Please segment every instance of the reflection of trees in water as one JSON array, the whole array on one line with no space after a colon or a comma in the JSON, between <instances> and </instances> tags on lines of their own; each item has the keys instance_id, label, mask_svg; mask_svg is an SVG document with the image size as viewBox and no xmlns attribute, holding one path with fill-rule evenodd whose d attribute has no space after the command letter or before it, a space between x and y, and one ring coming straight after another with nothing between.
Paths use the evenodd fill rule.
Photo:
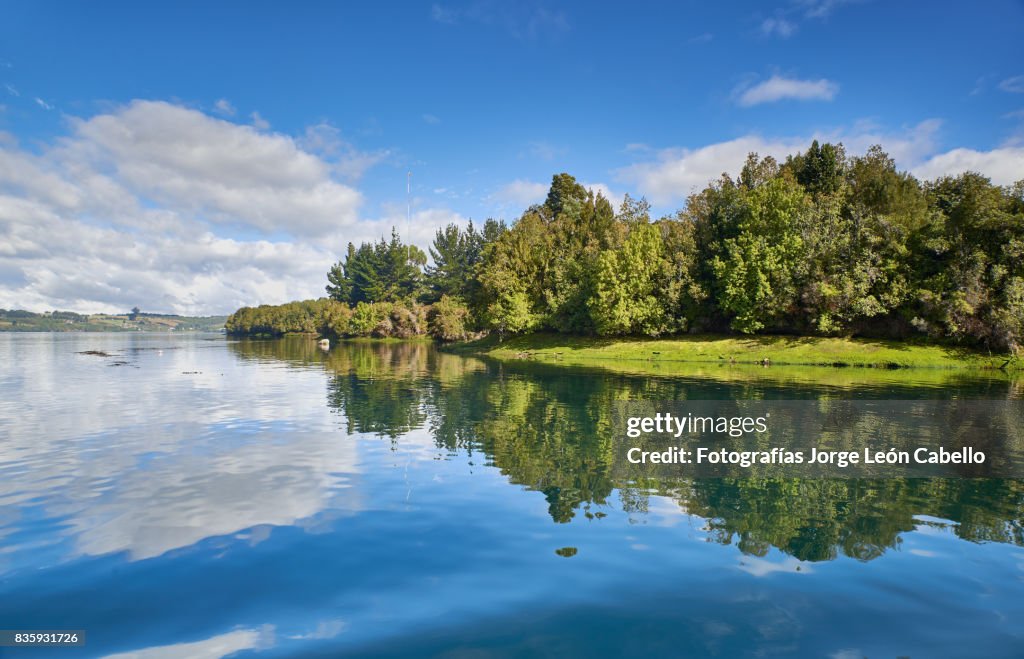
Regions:
<instances>
[{"instance_id":1,"label":"reflection of trees in water","mask_svg":"<svg viewBox=\"0 0 1024 659\"><path fill-rule=\"evenodd\" d=\"M735 542L743 552L763 556L772 545L802 560L831 560L840 553L866 561L899 544L899 535L922 523L913 519L916 514L958 521L954 531L962 539L974 541L998 541L1024 545L1024 530L1021 519L1024 485L1021 481L948 479L770 479L712 479L691 481L687 490L677 497L691 513L707 518L710 536L726 545Z\"/></svg>"},{"instance_id":2,"label":"reflection of trees in water","mask_svg":"<svg viewBox=\"0 0 1024 659\"><path fill-rule=\"evenodd\" d=\"M345 418L348 431L372 433L395 440L413 428L428 427L439 449L481 453L513 483L544 493L553 521L569 522L581 511L591 519L591 505L606 505L614 491L626 512L645 513L651 492L672 498L687 512L706 518L709 538L753 555L764 555L773 546L802 560L830 560L841 554L867 561L900 544L900 535L924 523L916 515L955 521L952 532L964 540L1024 543L1024 481L1008 480L934 479L716 479L644 482L641 487L614 479L611 468L613 460L612 421L615 400L754 399L836 396L837 390L775 384L712 382L700 379L640 377L535 366L509 366L441 353L424 343L357 343L340 345L328 354L309 349L309 340L233 343L240 356L284 360L298 365L321 362L329 370L328 404ZM1014 395L1010 383L981 382L977 387L968 382L938 390L890 389L892 398Z\"/></svg>"}]
</instances>

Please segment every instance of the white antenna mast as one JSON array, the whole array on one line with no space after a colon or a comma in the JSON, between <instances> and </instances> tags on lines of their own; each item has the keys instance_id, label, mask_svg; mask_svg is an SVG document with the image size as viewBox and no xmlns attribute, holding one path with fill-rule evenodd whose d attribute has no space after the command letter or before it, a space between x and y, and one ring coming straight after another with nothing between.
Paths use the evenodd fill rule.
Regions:
<instances>
[{"instance_id":1,"label":"white antenna mast","mask_svg":"<svg viewBox=\"0 0 1024 659\"><path fill-rule=\"evenodd\" d=\"M407 261L411 261L411 170L407 174L407 230L406 239L408 244L407 247Z\"/></svg>"}]
</instances>

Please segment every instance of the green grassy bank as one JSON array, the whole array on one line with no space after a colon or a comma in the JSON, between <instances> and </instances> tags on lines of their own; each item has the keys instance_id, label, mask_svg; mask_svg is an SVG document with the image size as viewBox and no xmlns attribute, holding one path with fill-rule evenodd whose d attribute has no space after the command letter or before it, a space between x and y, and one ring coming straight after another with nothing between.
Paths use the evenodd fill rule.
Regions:
<instances>
[{"instance_id":1,"label":"green grassy bank","mask_svg":"<svg viewBox=\"0 0 1024 659\"><path fill-rule=\"evenodd\" d=\"M651 367L674 362L775 365L841 366L888 368L994 369L1020 370L1023 361L1008 355L990 354L960 347L881 340L816 337L758 336L746 337L699 335L661 339L575 337L563 335L536 334L510 338L500 342L494 337L456 347L456 352L482 354L502 360L530 359L581 365L600 365L608 361L630 362L637 366L646 361Z\"/></svg>"}]
</instances>

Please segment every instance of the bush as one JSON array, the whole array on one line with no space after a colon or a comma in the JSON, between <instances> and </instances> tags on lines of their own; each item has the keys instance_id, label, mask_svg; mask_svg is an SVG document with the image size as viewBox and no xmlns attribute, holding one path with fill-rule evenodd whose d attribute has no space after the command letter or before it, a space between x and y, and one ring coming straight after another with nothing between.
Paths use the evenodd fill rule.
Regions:
<instances>
[{"instance_id":1,"label":"bush","mask_svg":"<svg viewBox=\"0 0 1024 659\"><path fill-rule=\"evenodd\" d=\"M408 304L384 302L373 303L361 302L351 309L344 303L328 299L319 299L276 305L262 305L258 307L243 307L231 315L224 324L228 332L235 335L256 336L279 336L291 333L318 334L324 336L347 337L409 338L425 335L427 331L428 307L415 303Z\"/></svg>"},{"instance_id":2,"label":"bush","mask_svg":"<svg viewBox=\"0 0 1024 659\"><path fill-rule=\"evenodd\" d=\"M425 335L427 326L426 318L427 316L426 307L415 303L409 306L395 305L390 314L390 333L385 335L397 338L410 338Z\"/></svg>"},{"instance_id":3,"label":"bush","mask_svg":"<svg viewBox=\"0 0 1024 659\"><path fill-rule=\"evenodd\" d=\"M446 295L432 306L428 315L429 333L434 338L444 341L457 341L466 339L468 335L467 325L470 313L468 307L459 301Z\"/></svg>"},{"instance_id":4,"label":"bush","mask_svg":"<svg viewBox=\"0 0 1024 659\"><path fill-rule=\"evenodd\" d=\"M347 336L370 336L379 331L387 331L386 321L391 310L391 305L387 303L375 303L359 302L352 311L352 315Z\"/></svg>"}]
</instances>

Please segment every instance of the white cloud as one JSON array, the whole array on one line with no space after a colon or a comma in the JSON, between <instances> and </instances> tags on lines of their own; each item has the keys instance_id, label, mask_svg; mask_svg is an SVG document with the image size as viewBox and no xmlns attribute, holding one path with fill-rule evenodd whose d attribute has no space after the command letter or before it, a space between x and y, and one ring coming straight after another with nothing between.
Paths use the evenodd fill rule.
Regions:
<instances>
[{"instance_id":1,"label":"white cloud","mask_svg":"<svg viewBox=\"0 0 1024 659\"><path fill-rule=\"evenodd\" d=\"M20 97L20 92L16 88L9 84L5 84L5 88L9 95L16 97Z\"/></svg>"},{"instance_id":2,"label":"white cloud","mask_svg":"<svg viewBox=\"0 0 1024 659\"><path fill-rule=\"evenodd\" d=\"M986 88L993 75L989 74L977 78L973 87L970 93L971 97L977 95L983 92Z\"/></svg>"},{"instance_id":3,"label":"white cloud","mask_svg":"<svg viewBox=\"0 0 1024 659\"><path fill-rule=\"evenodd\" d=\"M773 15L762 19L759 28L762 35L768 37L774 36L784 39L791 37L799 31L800 23L810 19L825 20L840 6L857 2L862 0L792 0L789 5L780 7L774 10Z\"/></svg>"},{"instance_id":4,"label":"white cloud","mask_svg":"<svg viewBox=\"0 0 1024 659\"><path fill-rule=\"evenodd\" d=\"M269 130L271 124L259 114L259 113L255 111L250 114L251 122L252 126L258 130L262 131Z\"/></svg>"},{"instance_id":5,"label":"white cloud","mask_svg":"<svg viewBox=\"0 0 1024 659\"><path fill-rule=\"evenodd\" d=\"M843 5L852 3L858 0L797 0L797 5L802 8L805 16L809 18L825 18L831 14L834 10Z\"/></svg>"},{"instance_id":6,"label":"white cloud","mask_svg":"<svg viewBox=\"0 0 1024 659\"><path fill-rule=\"evenodd\" d=\"M529 142L525 151L520 153L520 157L527 157L547 161L551 161L567 153L567 148L557 146L542 140L535 140Z\"/></svg>"},{"instance_id":7,"label":"white cloud","mask_svg":"<svg viewBox=\"0 0 1024 659\"><path fill-rule=\"evenodd\" d=\"M517 214L532 205L545 202L551 184L518 179L503 186L490 197L490 201L496 201L502 205L504 210L509 210ZM624 195L611 189L607 184L600 182L593 183L580 181L580 185L596 194L600 192L610 203L617 212Z\"/></svg>"},{"instance_id":8,"label":"white cloud","mask_svg":"<svg viewBox=\"0 0 1024 659\"><path fill-rule=\"evenodd\" d=\"M494 200L526 209L530 205L543 202L547 195L549 188L547 184L517 179L503 186L491 196Z\"/></svg>"},{"instance_id":9,"label":"white cloud","mask_svg":"<svg viewBox=\"0 0 1024 659\"><path fill-rule=\"evenodd\" d=\"M751 135L693 149L665 149L660 152L656 160L638 163L619 170L618 178L635 186L640 194L645 195L655 203L666 203L683 199L692 192L703 187L710 181L716 179L724 172L737 172L750 152L776 156L792 152L805 147L802 140L768 140L759 136Z\"/></svg>"},{"instance_id":10,"label":"white cloud","mask_svg":"<svg viewBox=\"0 0 1024 659\"><path fill-rule=\"evenodd\" d=\"M440 124L441 122L440 118L432 114L427 113L422 115L422 119L426 124L435 125Z\"/></svg>"},{"instance_id":11,"label":"white cloud","mask_svg":"<svg viewBox=\"0 0 1024 659\"><path fill-rule=\"evenodd\" d=\"M777 36L783 38L787 38L795 34L798 29L797 25L783 18L768 18L761 22L760 30L762 34L766 36Z\"/></svg>"},{"instance_id":12,"label":"white cloud","mask_svg":"<svg viewBox=\"0 0 1024 659\"><path fill-rule=\"evenodd\" d=\"M53 109L53 106L42 99L38 97L36 97L32 100L40 107L48 111Z\"/></svg>"},{"instance_id":13,"label":"white cloud","mask_svg":"<svg viewBox=\"0 0 1024 659\"><path fill-rule=\"evenodd\" d=\"M659 151L654 159L636 163L617 171L617 179L634 185L638 192L657 204L678 203L724 173L736 175L742 167L748 154L752 152L782 160L788 155L805 150L813 140L844 143L849 153L862 153L873 144L881 144L901 166L908 167L921 162L936 151L936 135L942 123L933 118L901 131L887 132L870 123L860 122L849 128L815 132L809 135L771 138L753 134L695 148L670 148Z\"/></svg>"},{"instance_id":14,"label":"white cloud","mask_svg":"<svg viewBox=\"0 0 1024 659\"><path fill-rule=\"evenodd\" d=\"M236 113L236 109L226 98L222 98L217 100L214 106L216 112L225 116L234 116Z\"/></svg>"},{"instance_id":15,"label":"white cloud","mask_svg":"<svg viewBox=\"0 0 1024 659\"><path fill-rule=\"evenodd\" d=\"M959 148L936 155L911 169L914 175L924 179L932 179L947 175L954 175L967 171L979 172L990 178L997 185L1008 185L1024 178L1024 147L1005 146L988 151L981 151L965 148Z\"/></svg>"},{"instance_id":16,"label":"white cloud","mask_svg":"<svg viewBox=\"0 0 1024 659\"><path fill-rule=\"evenodd\" d=\"M190 224L173 214L139 209L140 214L154 213L166 228L165 232L144 227L149 221L140 222L141 231L95 226L86 219L60 214L35 202L0 195L0 244L7 246L0 253L0 277L0 308L58 309L81 311L123 311L136 303L152 309L192 313L216 313L251 304L321 296L323 275L335 258L327 246L291 242L221 238L205 230L195 233L178 230Z\"/></svg>"},{"instance_id":17,"label":"white cloud","mask_svg":"<svg viewBox=\"0 0 1024 659\"><path fill-rule=\"evenodd\" d=\"M609 201L613 209L617 212L622 202L624 195L621 193L613 191L609 186L603 183L593 183L581 182L584 188L591 190L596 194L600 193L603 196Z\"/></svg>"},{"instance_id":18,"label":"white cloud","mask_svg":"<svg viewBox=\"0 0 1024 659\"><path fill-rule=\"evenodd\" d=\"M560 34L570 29L566 15L560 11L552 11L540 6L531 6L527 3L496 3L485 0L478 0L458 9L436 3L431 6L431 18L436 22L448 25L454 25L463 22L504 29L513 39L532 40Z\"/></svg>"},{"instance_id":19,"label":"white cloud","mask_svg":"<svg viewBox=\"0 0 1024 659\"><path fill-rule=\"evenodd\" d=\"M183 642L170 645L148 647L134 650L129 652L106 655L103 659L171 659L175 657L187 656L196 659L218 659L245 650L259 648L262 636L260 631L247 629L240 629L203 640L191 642ZM271 634L274 628L270 627Z\"/></svg>"},{"instance_id":20,"label":"white cloud","mask_svg":"<svg viewBox=\"0 0 1024 659\"><path fill-rule=\"evenodd\" d=\"M998 86L1003 91L1011 93L1024 93L1024 75L1019 76L1014 76L1001 81Z\"/></svg>"},{"instance_id":21,"label":"white cloud","mask_svg":"<svg viewBox=\"0 0 1024 659\"><path fill-rule=\"evenodd\" d=\"M825 131L816 131L811 136L804 139L803 150L807 147L814 138L822 142L843 143L850 154L864 153L872 145L880 144L897 163L904 167L909 167L936 152L938 145L938 134L942 125L941 121L933 118L922 121L915 125L898 130L884 130L874 123L867 121L860 121L847 128L842 128Z\"/></svg>"},{"instance_id":22,"label":"white cloud","mask_svg":"<svg viewBox=\"0 0 1024 659\"><path fill-rule=\"evenodd\" d=\"M322 123L308 127L304 135L298 142L299 146L305 150L331 161L335 172L347 179L357 180L369 169L384 161L392 155L390 150L361 151L343 137L339 129L328 123Z\"/></svg>"},{"instance_id":23,"label":"white cloud","mask_svg":"<svg viewBox=\"0 0 1024 659\"><path fill-rule=\"evenodd\" d=\"M457 11L451 8L447 8L441 5L434 3L431 8L431 18L435 21L439 23L451 25L457 23L458 15Z\"/></svg>"},{"instance_id":24,"label":"white cloud","mask_svg":"<svg viewBox=\"0 0 1024 659\"><path fill-rule=\"evenodd\" d=\"M278 134L266 135L247 127L209 117L199 112L162 102L136 101L116 112L74 122L75 134L70 147L91 166L114 169L119 180L135 193L174 210L200 215L213 223L245 227L268 233L286 233L294 235L318 235L353 222L362 197L356 190L332 180L330 163L304 150L290 137Z\"/></svg>"},{"instance_id":25,"label":"white cloud","mask_svg":"<svg viewBox=\"0 0 1024 659\"><path fill-rule=\"evenodd\" d=\"M323 295L324 274L348 241L371 237L378 229L377 221L360 219L358 212L362 197L357 189L336 180L340 175L359 173L382 156L364 154L323 126L313 132L319 139L316 152L301 139L217 119L196 110L161 102L137 101L90 118L69 120L70 132L29 152L7 134L0 134L0 307L37 310L122 311L136 304L152 310L195 314L228 312L242 305L281 302Z\"/></svg>"},{"instance_id":26,"label":"white cloud","mask_svg":"<svg viewBox=\"0 0 1024 659\"><path fill-rule=\"evenodd\" d=\"M811 80L803 80L773 75L771 78L751 86L741 86L734 91L739 105L746 107L788 99L807 101L808 100L818 100L831 101L839 91L839 87L837 83L825 79Z\"/></svg>"},{"instance_id":27,"label":"white cloud","mask_svg":"<svg viewBox=\"0 0 1024 659\"><path fill-rule=\"evenodd\" d=\"M82 193L79 187L65 180L62 174L50 163L44 159L16 149L8 149L0 146L0 191L6 190L19 191L33 198L41 200L51 206L67 209L77 208L82 202Z\"/></svg>"},{"instance_id":28,"label":"white cloud","mask_svg":"<svg viewBox=\"0 0 1024 659\"><path fill-rule=\"evenodd\" d=\"M357 245L363 242L370 242L390 238L392 229L396 230L403 242L417 245L426 252L435 237L437 230L453 223L464 226L468 223L469 219L447 208L424 208L412 210L411 219L407 222L405 205L385 204L383 217L361 223L359 232L350 239L346 236L346 241L350 240Z\"/></svg>"}]
</instances>

